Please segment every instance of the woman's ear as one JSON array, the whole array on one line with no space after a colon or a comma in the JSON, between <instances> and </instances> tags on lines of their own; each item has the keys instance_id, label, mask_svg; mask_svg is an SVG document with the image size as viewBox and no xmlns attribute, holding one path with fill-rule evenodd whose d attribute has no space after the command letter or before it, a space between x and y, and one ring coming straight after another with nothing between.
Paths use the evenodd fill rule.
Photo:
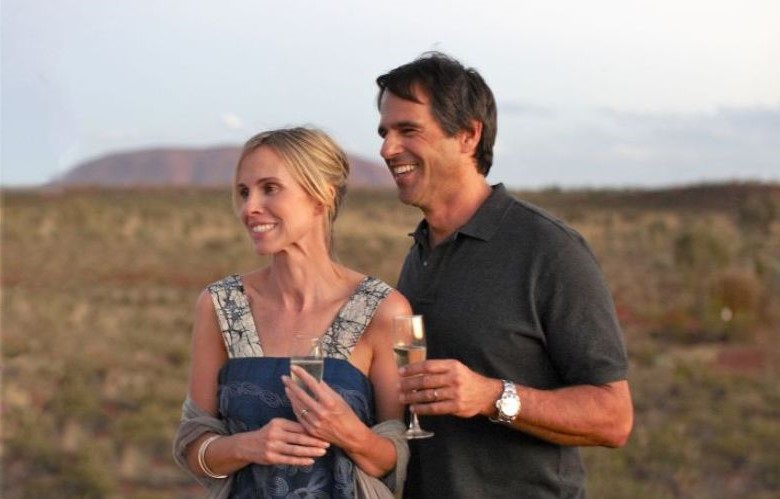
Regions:
<instances>
[{"instance_id":1,"label":"woman's ear","mask_svg":"<svg viewBox=\"0 0 780 499\"><path fill-rule=\"evenodd\" d=\"M315 214L318 215L322 214L326 211L326 207L324 203L317 201L315 204Z\"/></svg>"},{"instance_id":2,"label":"woman's ear","mask_svg":"<svg viewBox=\"0 0 780 499\"><path fill-rule=\"evenodd\" d=\"M315 206L315 213L318 215L328 211L329 205L320 201L316 201ZM329 196L331 200L331 204L335 204L334 203L336 192L335 186L329 185L327 187Z\"/></svg>"}]
</instances>

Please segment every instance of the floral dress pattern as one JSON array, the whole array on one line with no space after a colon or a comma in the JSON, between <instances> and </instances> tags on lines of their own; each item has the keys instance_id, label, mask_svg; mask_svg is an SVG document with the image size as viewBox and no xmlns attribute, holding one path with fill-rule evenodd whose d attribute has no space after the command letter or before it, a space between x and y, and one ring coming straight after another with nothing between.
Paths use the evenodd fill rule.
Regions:
<instances>
[{"instance_id":1,"label":"floral dress pattern","mask_svg":"<svg viewBox=\"0 0 780 499\"><path fill-rule=\"evenodd\" d=\"M224 419L231 434L259 429L274 418L281 417L296 420L290 403L285 394L281 376L289 374L289 357L265 357L240 276L232 275L207 287L216 311L229 359L220 371L218 393L219 415ZM323 352L325 356L323 380L345 399L363 423L369 426L375 424L372 387L365 375L347 361L351 353L382 300L390 293L391 289L385 282L367 276L359 284L322 337ZM316 459L314 465L305 467L282 465L269 466L249 465L235 473L230 498L354 498L354 464L341 449L331 445L325 456Z\"/></svg>"}]
</instances>

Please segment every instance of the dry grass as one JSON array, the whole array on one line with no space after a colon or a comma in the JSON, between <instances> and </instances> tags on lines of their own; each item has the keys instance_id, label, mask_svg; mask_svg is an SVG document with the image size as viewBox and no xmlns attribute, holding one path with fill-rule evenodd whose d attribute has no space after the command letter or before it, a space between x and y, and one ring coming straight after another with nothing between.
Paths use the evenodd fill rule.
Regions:
<instances>
[{"instance_id":1,"label":"dry grass","mask_svg":"<svg viewBox=\"0 0 780 499\"><path fill-rule=\"evenodd\" d=\"M198 491L170 459L170 441L177 423L187 375L192 305L202 286L229 273L245 271L260 264L232 216L228 194L214 191L155 190L139 191L4 192L2 201L3 497L192 497ZM632 360L631 380L636 404L636 427L630 443L622 450L585 449L593 498L778 497L780 460L773 444L779 439L780 396L776 389L780 305L780 208L780 187L715 186L711 195L729 201L721 204L696 189L693 203L682 191L670 196L625 192L534 192L521 194L567 220L590 240L612 287ZM419 214L398 204L392 192L353 191L336 226L336 248L342 263L394 283Z\"/></svg>"}]
</instances>

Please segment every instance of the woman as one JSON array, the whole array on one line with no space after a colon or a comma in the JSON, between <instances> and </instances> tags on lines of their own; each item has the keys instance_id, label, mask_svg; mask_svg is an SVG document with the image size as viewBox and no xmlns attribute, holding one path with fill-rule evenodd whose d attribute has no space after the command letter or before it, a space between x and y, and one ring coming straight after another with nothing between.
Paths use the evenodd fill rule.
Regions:
<instances>
[{"instance_id":1,"label":"woman","mask_svg":"<svg viewBox=\"0 0 780 499\"><path fill-rule=\"evenodd\" d=\"M194 324L189 392L174 446L175 459L209 489L211 497L351 497L367 495L366 486L387 495L390 491L376 479L382 477L391 489L402 484L409 450L401 435L403 408L399 401L399 382L392 349L391 321L394 316L411 313L407 299L387 285L334 262L331 252L332 226L344 194L349 167L344 153L327 135L314 129L294 128L261 133L246 142L235 171L234 206L258 254L270 256L270 264L241 276L234 275L208 286L197 299ZM318 334L326 359L322 384L295 366L311 391L312 397L290 380L289 352L296 333Z\"/></svg>"}]
</instances>

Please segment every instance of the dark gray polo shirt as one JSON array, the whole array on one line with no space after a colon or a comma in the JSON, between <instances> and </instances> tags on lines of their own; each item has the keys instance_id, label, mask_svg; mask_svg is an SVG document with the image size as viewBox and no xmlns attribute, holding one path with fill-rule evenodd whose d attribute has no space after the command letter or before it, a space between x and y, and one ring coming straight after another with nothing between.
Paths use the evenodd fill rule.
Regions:
<instances>
[{"instance_id":1,"label":"dark gray polo shirt","mask_svg":"<svg viewBox=\"0 0 780 499\"><path fill-rule=\"evenodd\" d=\"M467 224L434 248L429 248L427 223L423 220L413 235L414 243L403 265L398 288L410 301L415 313L423 314L427 332L428 358L456 358L475 371L489 377L505 379L542 390L581 384L599 385L627 378L627 358L611 297L596 259L581 236L562 222L532 205L513 199L500 183ZM405 497L424 498L530 497L537 498L584 497L585 471L577 448L555 445L479 417L467 419L445 416L420 418L424 427L435 432L434 438L413 442Z\"/></svg>"}]
</instances>

